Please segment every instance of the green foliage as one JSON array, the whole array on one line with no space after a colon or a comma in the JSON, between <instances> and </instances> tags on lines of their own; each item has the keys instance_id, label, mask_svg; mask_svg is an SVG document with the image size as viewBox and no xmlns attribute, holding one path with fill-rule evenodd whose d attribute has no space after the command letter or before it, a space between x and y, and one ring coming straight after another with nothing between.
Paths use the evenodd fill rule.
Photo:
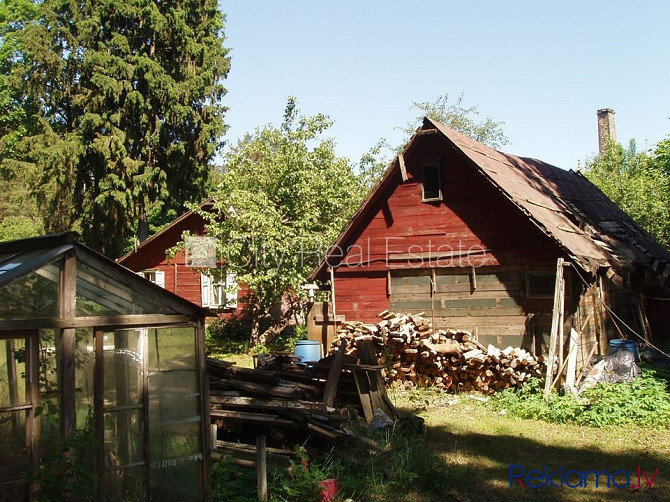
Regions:
<instances>
[{"instance_id":1,"label":"green foliage","mask_svg":"<svg viewBox=\"0 0 670 502\"><path fill-rule=\"evenodd\" d=\"M477 141L496 149L510 143L502 129L503 122L498 122L488 116L482 121L476 120L479 113L477 104L466 108L463 104L465 95L462 91L455 103L449 105L449 95L445 94L434 101L420 102L413 102L413 107L422 112L415 121L410 122L403 130L410 136L414 133L420 120L425 116L429 118L440 122L455 130L464 134Z\"/></svg>"},{"instance_id":2,"label":"green foliage","mask_svg":"<svg viewBox=\"0 0 670 502\"><path fill-rule=\"evenodd\" d=\"M236 317L232 317L224 320L216 320L207 326L206 331L206 347L208 351L215 353L232 353L236 354L243 353L247 353L249 349L249 337L250 329L249 325L242 320Z\"/></svg>"},{"instance_id":3,"label":"green foliage","mask_svg":"<svg viewBox=\"0 0 670 502\"><path fill-rule=\"evenodd\" d=\"M638 152L633 140L627 149L616 143L611 143L605 153L587 161L584 170L585 176L644 229L666 247L670 247L670 139L666 139L658 144L650 153Z\"/></svg>"},{"instance_id":4,"label":"green foliage","mask_svg":"<svg viewBox=\"0 0 670 502\"><path fill-rule=\"evenodd\" d=\"M421 112L419 116L404 127L398 128L405 132L408 139L414 134L422 119L426 116L493 148L498 149L510 142L502 130L503 122L494 121L489 115L483 120L476 119L479 112L477 104L466 108L463 104L465 94L461 93L455 103L450 104L448 94L438 97L436 101L412 102L413 107ZM367 190L371 189L388 167L390 159L403 149L404 144L394 149L386 140L382 139L360 158L358 168L358 173L360 181Z\"/></svg>"},{"instance_id":5,"label":"green foliage","mask_svg":"<svg viewBox=\"0 0 670 502\"><path fill-rule=\"evenodd\" d=\"M310 117L299 116L295 98L289 98L282 124L277 128L269 125L259 129L239 144L226 158L225 169L214 195L213 212L199 211L207 221L207 233L217 240L218 252L227 271L236 273L238 282L247 284L251 293L244 300L252 322L252 345L259 341L255 339L261 319L272 317L272 307L280 304L285 295L297 296L311 271L356 208L362 196L362 190L346 159L336 157L332 140L321 138L332 123L323 114Z\"/></svg>"},{"instance_id":6,"label":"green foliage","mask_svg":"<svg viewBox=\"0 0 670 502\"><path fill-rule=\"evenodd\" d=\"M33 475L29 475L28 479L33 482L36 489L35 499L44 502L59 502L64 500L75 501L88 501L96 499L97 481L95 455L98 442L90 432L78 432L76 436L72 438L54 437L49 444L49 450L43 457L37 472Z\"/></svg>"},{"instance_id":7,"label":"green foliage","mask_svg":"<svg viewBox=\"0 0 670 502\"><path fill-rule=\"evenodd\" d=\"M456 475L447 468L444 463L436 459L428 444L416 429L402 429L366 432L361 428L360 433L365 434L382 445L383 451L374 453L352 450L342 445L320 459L310 459L300 447L296 448L297 457L288 470L271 470L268 479L268 487L271 501L307 502L320 500L319 480L336 479L339 487L336 500L368 500L401 501L414 500L413 495L417 493L431 494L435 497L442 497L448 489L458 482ZM255 471L244 470L234 464L229 456L213 463L213 501L235 501L239 502L256 500L256 490Z\"/></svg>"},{"instance_id":8,"label":"green foliage","mask_svg":"<svg viewBox=\"0 0 670 502\"><path fill-rule=\"evenodd\" d=\"M24 19L12 33L11 64L2 68L9 97L20 106L24 119L8 121L7 134L15 133L11 149L3 151L3 163L17 173L27 165L35 175L30 183L47 231L78 230L89 245L112 257L118 256L132 238L147 238L150 223L158 227L183 208L183 203L199 201L205 194L210 166L224 133L222 97L226 92L221 82L229 70L229 57L223 45L224 18L215 0L158 3L147 0L126 3L115 0L97 0L82 3L71 0L47 0L33 4L37 13L33 19ZM31 130L20 130L20 124L30 124Z\"/></svg>"},{"instance_id":9,"label":"green foliage","mask_svg":"<svg viewBox=\"0 0 670 502\"><path fill-rule=\"evenodd\" d=\"M630 383L600 384L583 392L577 399L570 395L562 395L552 394L549 403L545 401L539 379L534 379L528 384L518 389L508 389L494 396L490 403L496 410L503 410L512 415L520 418L541 420L553 423L583 425L592 427L617 426L628 424L636 424L640 426L656 428L670 428L670 395L666 389L667 381L654 370L644 369L641 375Z\"/></svg>"}]
</instances>

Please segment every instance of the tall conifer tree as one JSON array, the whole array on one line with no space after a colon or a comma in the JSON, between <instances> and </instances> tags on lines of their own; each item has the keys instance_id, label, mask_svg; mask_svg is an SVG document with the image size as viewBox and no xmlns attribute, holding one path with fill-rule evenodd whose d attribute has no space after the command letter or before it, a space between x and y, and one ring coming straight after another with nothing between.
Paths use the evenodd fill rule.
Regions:
<instances>
[{"instance_id":1,"label":"tall conifer tree","mask_svg":"<svg viewBox=\"0 0 670 502\"><path fill-rule=\"evenodd\" d=\"M38 167L43 176L35 192L44 211L47 230L79 229L88 244L110 256L118 256L133 235L140 241L147 238L150 218L160 223L168 220L188 202L197 201L204 195L210 164L220 144L225 128L223 117L225 110L220 101L225 93L222 81L227 75L230 63L223 36L224 18L215 0L44 0L38 20L25 26L23 33L24 54L12 71L21 75L26 102L36 103L39 132L24 139L23 160Z\"/></svg>"}]
</instances>

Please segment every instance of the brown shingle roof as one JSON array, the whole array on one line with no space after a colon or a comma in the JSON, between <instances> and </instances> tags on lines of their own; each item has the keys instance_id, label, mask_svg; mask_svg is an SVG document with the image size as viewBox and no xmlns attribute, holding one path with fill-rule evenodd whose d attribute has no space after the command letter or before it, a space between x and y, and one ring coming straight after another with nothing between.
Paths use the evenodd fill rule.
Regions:
<instances>
[{"instance_id":1,"label":"brown shingle roof","mask_svg":"<svg viewBox=\"0 0 670 502\"><path fill-rule=\"evenodd\" d=\"M592 270L601 265L607 266L646 265L657 268L663 264L670 263L670 253L580 173L559 168L535 159L525 158L500 152L475 141L436 121L424 119L424 128L436 128L468 158L472 161L481 172L525 213L550 237L555 240L587 270Z\"/></svg>"},{"instance_id":2,"label":"brown shingle roof","mask_svg":"<svg viewBox=\"0 0 670 502\"><path fill-rule=\"evenodd\" d=\"M670 268L670 253L580 173L559 168L536 159L526 158L500 152L474 140L434 120L425 117L421 129L435 129L471 162L480 172L524 213L541 230L587 271L594 272L601 266L625 267L631 265L648 266L661 271L666 267ZM348 235L360 222L375 197L376 192L385 186L398 163L396 158L334 243L341 247ZM312 280L322 274L326 261L325 257L311 275ZM416 134L405 147L404 152L408 151L416 139Z\"/></svg>"}]
</instances>

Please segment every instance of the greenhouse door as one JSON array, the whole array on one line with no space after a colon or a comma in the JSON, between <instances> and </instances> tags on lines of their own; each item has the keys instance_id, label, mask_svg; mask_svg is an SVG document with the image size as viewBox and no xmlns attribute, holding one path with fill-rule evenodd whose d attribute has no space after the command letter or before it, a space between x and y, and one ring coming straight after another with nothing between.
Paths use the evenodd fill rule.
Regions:
<instances>
[{"instance_id":1,"label":"greenhouse door","mask_svg":"<svg viewBox=\"0 0 670 502\"><path fill-rule=\"evenodd\" d=\"M0 333L0 438L0 501L19 501L28 500L28 488L25 482L25 473L30 471L32 465L36 463L38 431L35 409L38 399L37 370L37 332L32 332Z\"/></svg>"},{"instance_id":2,"label":"greenhouse door","mask_svg":"<svg viewBox=\"0 0 670 502\"><path fill-rule=\"evenodd\" d=\"M146 443L146 411L148 407L146 359L147 347L147 337L146 330L140 329L110 331L96 331L96 389L103 389L96 391L96 410L98 437L103 447L103 453L98 460L102 499L106 501L135 501L146 500L147 482L148 449Z\"/></svg>"}]
</instances>

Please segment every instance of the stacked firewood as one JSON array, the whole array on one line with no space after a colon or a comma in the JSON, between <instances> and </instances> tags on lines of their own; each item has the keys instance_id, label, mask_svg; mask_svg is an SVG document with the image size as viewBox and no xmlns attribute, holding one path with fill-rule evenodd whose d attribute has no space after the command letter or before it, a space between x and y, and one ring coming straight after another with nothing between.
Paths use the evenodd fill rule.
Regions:
<instances>
[{"instance_id":1,"label":"stacked firewood","mask_svg":"<svg viewBox=\"0 0 670 502\"><path fill-rule=\"evenodd\" d=\"M346 354L356 355L356 342L360 340L370 340L374 342L380 364L385 365L385 378L389 386L410 388L430 386L447 391L479 391L486 394L507 388L520 386L534 376L539 377L544 373L543 357L537 357L522 349L509 347L501 350L491 345L487 347L478 342L470 332L462 330L441 330L434 333L429 321L420 315L392 313L386 310L378 314L383 320L375 325L358 322L344 322L334 339L331 350L339 346L343 339L347 341Z\"/></svg>"}]
</instances>

